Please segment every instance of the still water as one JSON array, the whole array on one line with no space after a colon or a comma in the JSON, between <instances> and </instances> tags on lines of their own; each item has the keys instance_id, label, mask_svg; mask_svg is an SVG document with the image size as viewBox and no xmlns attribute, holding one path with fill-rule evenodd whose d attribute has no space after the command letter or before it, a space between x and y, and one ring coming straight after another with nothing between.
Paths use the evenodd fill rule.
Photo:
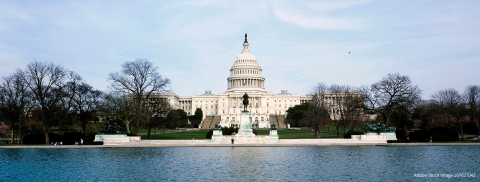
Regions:
<instances>
[{"instance_id":1,"label":"still water","mask_svg":"<svg viewBox=\"0 0 480 182\"><path fill-rule=\"evenodd\" d=\"M159 181L163 180L172 181L361 181L415 181L419 180L480 181L480 146L439 146L417 147L352 147L342 146L334 147L213 147L169 148L111 148L89 149L0 149L0 181ZM436 174L459 174L464 173L470 176L456 177L432 177ZM415 177L414 174L434 175L430 177Z\"/></svg>"}]
</instances>

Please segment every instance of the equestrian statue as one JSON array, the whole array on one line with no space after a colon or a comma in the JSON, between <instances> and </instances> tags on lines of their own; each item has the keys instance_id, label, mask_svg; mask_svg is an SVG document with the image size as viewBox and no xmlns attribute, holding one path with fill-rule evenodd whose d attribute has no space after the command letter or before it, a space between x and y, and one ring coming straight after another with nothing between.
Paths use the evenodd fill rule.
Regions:
<instances>
[{"instance_id":1,"label":"equestrian statue","mask_svg":"<svg viewBox=\"0 0 480 182\"><path fill-rule=\"evenodd\" d=\"M247 109L247 107L249 103L248 98L249 97L246 92L243 96L243 102L244 108L244 112L248 112Z\"/></svg>"}]
</instances>

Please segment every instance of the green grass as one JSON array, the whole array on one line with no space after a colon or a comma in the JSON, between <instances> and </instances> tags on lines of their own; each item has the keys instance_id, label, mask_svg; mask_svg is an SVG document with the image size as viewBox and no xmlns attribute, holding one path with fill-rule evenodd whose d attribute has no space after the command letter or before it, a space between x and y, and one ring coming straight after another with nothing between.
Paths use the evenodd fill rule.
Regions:
<instances>
[{"instance_id":1,"label":"green grass","mask_svg":"<svg viewBox=\"0 0 480 182\"><path fill-rule=\"evenodd\" d=\"M195 138L196 139L205 139L206 135L209 130L194 130L196 131L174 132L169 132L158 134L153 134L151 135L151 139L174 140L183 140ZM278 130L278 134L280 139L302 139L315 138L315 133L313 132L308 131L288 130ZM337 138L335 133L321 133L321 138ZM269 135L270 130L256 130L258 135ZM146 134L141 136L142 140L147 138Z\"/></svg>"},{"instance_id":2,"label":"green grass","mask_svg":"<svg viewBox=\"0 0 480 182\"><path fill-rule=\"evenodd\" d=\"M205 139L206 137L206 135L209 130L195 130L195 131L175 132L169 132L158 134L153 134L151 135L151 139L171 140L191 140L192 138L199 139ZM143 135L142 134L141 139L147 139L147 135Z\"/></svg>"},{"instance_id":3,"label":"green grass","mask_svg":"<svg viewBox=\"0 0 480 182\"><path fill-rule=\"evenodd\" d=\"M146 134L148 133L148 129L146 129L140 128L138 132L138 133L142 133ZM157 133L159 133L163 131L163 128L158 128L156 129ZM134 133L134 129L136 128L132 127L130 129L130 133ZM168 132L169 130L173 130L177 131L175 129L171 129L165 128L165 132ZM155 130L155 128L152 128L151 131L152 134L154 134ZM186 129L184 128L178 128L178 129L183 131ZM187 127L187 129L190 128L192 127Z\"/></svg>"},{"instance_id":4,"label":"green grass","mask_svg":"<svg viewBox=\"0 0 480 182\"><path fill-rule=\"evenodd\" d=\"M278 134L280 139L302 139L315 138L315 133L310 131L289 130L288 130L278 130L277 134ZM321 138L337 138L335 133L321 133ZM270 130L256 130L258 135L269 135ZM340 135L340 137L343 137L343 135Z\"/></svg>"},{"instance_id":5,"label":"green grass","mask_svg":"<svg viewBox=\"0 0 480 182\"><path fill-rule=\"evenodd\" d=\"M336 125L331 124L330 127L326 126L324 126L323 125L322 130L331 131L336 131L335 126ZM362 131L362 128L360 127L356 127L355 126L354 131ZM340 127L339 130L339 132L344 132L344 131L343 127ZM348 132L348 129L347 130Z\"/></svg>"}]
</instances>

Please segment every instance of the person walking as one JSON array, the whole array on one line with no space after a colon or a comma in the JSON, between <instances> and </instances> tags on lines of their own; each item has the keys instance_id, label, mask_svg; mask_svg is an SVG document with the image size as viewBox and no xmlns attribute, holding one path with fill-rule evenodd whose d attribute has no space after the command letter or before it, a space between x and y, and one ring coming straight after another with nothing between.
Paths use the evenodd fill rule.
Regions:
<instances>
[{"instance_id":1,"label":"person walking","mask_svg":"<svg viewBox=\"0 0 480 182\"><path fill-rule=\"evenodd\" d=\"M234 139L232 137L231 141L233 145L234 143Z\"/></svg>"}]
</instances>

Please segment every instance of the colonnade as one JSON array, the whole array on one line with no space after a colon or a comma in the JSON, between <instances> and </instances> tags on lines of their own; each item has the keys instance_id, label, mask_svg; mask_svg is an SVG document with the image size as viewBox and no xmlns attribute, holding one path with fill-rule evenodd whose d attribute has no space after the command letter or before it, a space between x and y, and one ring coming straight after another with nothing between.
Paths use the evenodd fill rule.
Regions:
<instances>
[{"instance_id":1,"label":"colonnade","mask_svg":"<svg viewBox=\"0 0 480 182\"><path fill-rule=\"evenodd\" d=\"M230 79L228 82L228 88L241 87L249 87L264 88L264 80L262 79L250 79L246 78L248 79Z\"/></svg>"},{"instance_id":2,"label":"colonnade","mask_svg":"<svg viewBox=\"0 0 480 182\"><path fill-rule=\"evenodd\" d=\"M226 114L239 114L234 112L229 112L230 110L230 108L238 108L240 109L240 113L243 108L243 97L230 97L228 101L227 113L223 113ZM261 97L250 96L249 99L249 104L248 108L256 108L256 111L262 107ZM254 112L250 109L251 114L254 114ZM234 109L231 111L236 110Z\"/></svg>"},{"instance_id":3,"label":"colonnade","mask_svg":"<svg viewBox=\"0 0 480 182\"><path fill-rule=\"evenodd\" d=\"M190 100L191 101L185 100L187 101L179 101L180 108L187 112L188 113L190 113L190 111L192 108L192 101Z\"/></svg>"}]
</instances>

